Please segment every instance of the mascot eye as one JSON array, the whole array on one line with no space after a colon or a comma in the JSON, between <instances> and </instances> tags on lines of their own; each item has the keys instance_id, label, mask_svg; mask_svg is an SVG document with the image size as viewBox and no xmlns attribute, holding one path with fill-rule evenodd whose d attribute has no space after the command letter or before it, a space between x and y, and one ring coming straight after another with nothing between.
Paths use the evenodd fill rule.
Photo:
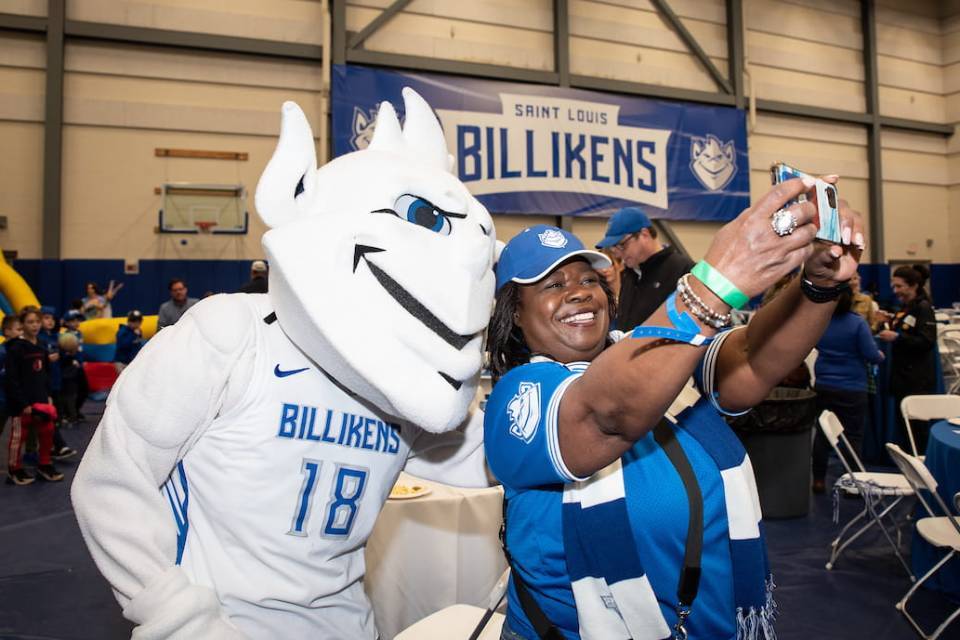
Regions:
<instances>
[{"instance_id":1,"label":"mascot eye","mask_svg":"<svg viewBox=\"0 0 960 640\"><path fill-rule=\"evenodd\" d=\"M397 199L394 208L399 217L403 218L412 223L442 235L449 235L451 231L451 223L447 213L439 209L427 200L409 194L405 194Z\"/></svg>"}]
</instances>

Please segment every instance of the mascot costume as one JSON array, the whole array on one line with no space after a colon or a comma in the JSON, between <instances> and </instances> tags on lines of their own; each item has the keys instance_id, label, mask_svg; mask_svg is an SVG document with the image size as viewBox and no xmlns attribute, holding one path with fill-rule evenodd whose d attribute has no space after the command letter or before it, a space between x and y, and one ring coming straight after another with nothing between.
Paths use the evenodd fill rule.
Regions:
<instances>
[{"instance_id":1,"label":"mascot costume","mask_svg":"<svg viewBox=\"0 0 960 640\"><path fill-rule=\"evenodd\" d=\"M404 128L389 102L381 105L370 146L317 168L313 135L302 111L294 103L284 103L279 144L257 187L256 208L269 228L262 241L271 266L269 294L219 294L197 304L177 324L160 332L121 375L109 398L104 416L79 468L71 493L86 543L140 639L295 638L373 640L377 635L370 604L363 590L364 544L400 470L449 483L471 486L486 485L481 439L482 417L466 415L477 388L483 336L493 301L495 236L491 216L454 175L440 125L426 101L406 88Z\"/></svg>"}]
</instances>

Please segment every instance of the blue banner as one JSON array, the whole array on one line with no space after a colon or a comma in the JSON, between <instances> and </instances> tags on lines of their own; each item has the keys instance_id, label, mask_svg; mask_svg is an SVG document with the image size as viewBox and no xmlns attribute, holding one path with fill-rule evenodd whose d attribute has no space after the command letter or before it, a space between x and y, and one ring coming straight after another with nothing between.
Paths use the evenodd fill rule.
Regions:
<instances>
[{"instance_id":1,"label":"blue banner","mask_svg":"<svg viewBox=\"0 0 960 640\"><path fill-rule=\"evenodd\" d=\"M388 99L402 116L401 88L409 86L421 94L435 110L443 126L449 149L455 155L454 171L491 213L570 215L608 215L623 206L640 205L653 217L676 220L726 221L733 218L749 205L749 177L745 113L735 109L554 87L422 73L408 73L351 65L334 65L332 90L334 155L338 155L365 148L372 134L378 103Z\"/></svg>"}]
</instances>

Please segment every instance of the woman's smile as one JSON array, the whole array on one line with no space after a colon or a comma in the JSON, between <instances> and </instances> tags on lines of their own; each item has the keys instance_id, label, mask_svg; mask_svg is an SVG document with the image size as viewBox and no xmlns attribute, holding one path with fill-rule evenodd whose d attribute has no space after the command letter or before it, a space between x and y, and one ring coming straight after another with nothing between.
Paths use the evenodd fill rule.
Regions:
<instances>
[{"instance_id":1,"label":"woman's smile","mask_svg":"<svg viewBox=\"0 0 960 640\"><path fill-rule=\"evenodd\" d=\"M523 332L527 344L533 352L549 356L561 362L590 361L604 349L609 324L607 296L600 284L600 276L585 260L577 258L560 265L541 281L522 287L517 324Z\"/></svg>"}]
</instances>

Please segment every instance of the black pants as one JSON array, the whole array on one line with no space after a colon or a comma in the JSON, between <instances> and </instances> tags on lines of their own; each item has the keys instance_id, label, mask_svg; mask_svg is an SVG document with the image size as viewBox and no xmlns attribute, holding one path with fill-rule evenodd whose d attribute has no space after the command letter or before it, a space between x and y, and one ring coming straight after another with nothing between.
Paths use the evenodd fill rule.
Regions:
<instances>
[{"instance_id":1,"label":"black pants","mask_svg":"<svg viewBox=\"0 0 960 640\"><path fill-rule=\"evenodd\" d=\"M824 410L829 410L836 414L844 429L844 434L857 456L861 456L861 448L867 404L867 391L853 391L817 386L815 390L817 394L817 416ZM815 437L812 455L813 478L821 481L825 478L829 454L832 448L822 431L818 427ZM846 455L843 445L839 443L842 452Z\"/></svg>"},{"instance_id":2,"label":"black pants","mask_svg":"<svg viewBox=\"0 0 960 640\"><path fill-rule=\"evenodd\" d=\"M75 422L78 418L78 409L79 379L69 379L63 381L63 386L59 394L58 401L59 399L58 411L62 420L69 422Z\"/></svg>"}]
</instances>

